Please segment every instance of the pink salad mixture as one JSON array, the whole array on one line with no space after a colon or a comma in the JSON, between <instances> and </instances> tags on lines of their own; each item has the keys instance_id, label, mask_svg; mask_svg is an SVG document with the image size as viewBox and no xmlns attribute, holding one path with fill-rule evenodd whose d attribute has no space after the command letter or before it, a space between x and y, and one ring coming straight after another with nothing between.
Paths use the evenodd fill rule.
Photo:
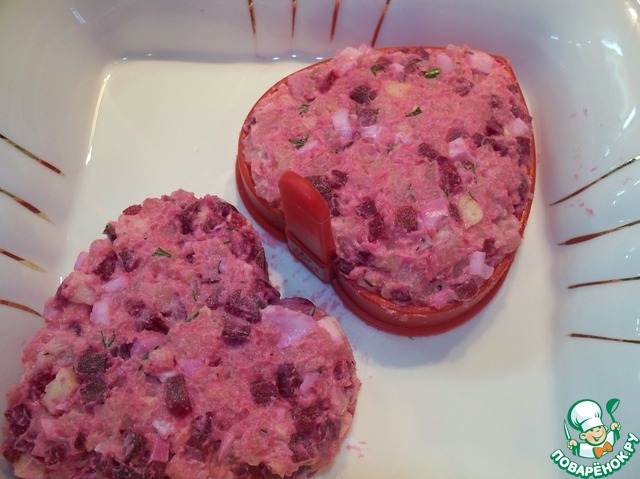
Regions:
<instances>
[{"instance_id":1,"label":"pink salad mixture","mask_svg":"<svg viewBox=\"0 0 640 479\"><path fill-rule=\"evenodd\" d=\"M18 477L43 479L96 478L184 479L305 478L332 460L352 421L359 386L352 351L337 321L303 298L282 299L269 282L264 252L256 231L234 207L211 195L198 200L190 193L180 191L130 207L105 229L106 238L94 241L45 307L45 326L29 343L23 353L24 377L9 390L2 451Z\"/></svg>"},{"instance_id":2,"label":"pink salad mixture","mask_svg":"<svg viewBox=\"0 0 640 479\"><path fill-rule=\"evenodd\" d=\"M400 304L425 305L436 308L472 298L497 265L517 249L521 241L520 216L532 195L533 187L529 173L532 161L533 141L531 118L511 71L489 54L465 47L451 46L444 49L415 48L379 50L364 47L343 49L331 60L289 76L258 102L244 126L244 159L250 166L257 194L275 207L280 206L278 178L289 169L309 179L329 204L340 272L355 283Z\"/></svg>"}]
</instances>

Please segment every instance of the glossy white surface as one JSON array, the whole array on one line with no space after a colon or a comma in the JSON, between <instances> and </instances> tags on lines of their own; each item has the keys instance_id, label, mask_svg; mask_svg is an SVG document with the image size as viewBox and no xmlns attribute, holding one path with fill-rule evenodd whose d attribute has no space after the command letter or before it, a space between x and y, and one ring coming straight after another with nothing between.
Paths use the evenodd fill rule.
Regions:
<instances>
[{"instance_id":1,"label":"glossy white surface","mask_svg":"<svg viewBox=\"0 0 640 479\"><path fill-rule=\"evenodd\" d=\"M632 164L564 203L549 205L640 153L640 21L639 1L536 1L394 0L389 3L375 46L464 43L510 58L533 113L539 161L536 197L524 242L503 289L485 311L464 326L438 337L414 339L391 336L362 324L342 307L330 288L318 282L271 237L263 235L272 277L285 296L306 295L340 318L356 352L363 386L353 429L336 463L320 477L338 479L571 477L548 457L558 448L568 455L562 423L571 404L586 397L604 403L613 396L621 400L616 416L624 430L640 436L640 344L569 338L570 332L640 340L640 303L637 280L571 289L574 284L640 275L637 225L577 245L558 246L569 238L615 227L640 219L640 163ZM52 224L32 214L5 195L0 195L0 247L43 266L41 273L0 255L0 299L17 301L38 311L71 269L76 255L101 234L104 224L130 204L180 188L219 195L246 212L238 197L233 173L237 136L247 111L265 89L283 76L348 44L370 43L386 1L342 1L334 37L330 39L334 1L297 2L295 32L291 35L291 1L254 0L255 37L247 3L212 0L173 2L168 0L44 2L9 0L0 3L0 132L63 170L65 176L56 175L0 140L0 186L39 207L51 218ZM0 305L1 393L20 376L20 350L41 322L36 316ZM614 473L613 478L637 478L640 473L640 454ZM0 478L12 478L8 465L2 461Z\"/></svg>"}]
</instances>

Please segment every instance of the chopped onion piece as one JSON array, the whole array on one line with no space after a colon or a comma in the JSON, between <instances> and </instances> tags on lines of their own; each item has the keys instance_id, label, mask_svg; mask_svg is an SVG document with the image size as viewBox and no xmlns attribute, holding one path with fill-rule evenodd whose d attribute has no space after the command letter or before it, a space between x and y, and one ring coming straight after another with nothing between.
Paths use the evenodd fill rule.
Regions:
<instances>
[{"instance_id":1,"label":"chopped onion piece","mask_svg":"<svg viewBox=\"0 0 640 479\"><path fill-rule=\"evenodd\" d=\"M269 305L261 311L261 318L264 322L272 324L280 331L280 337L278 344L278 348L286 348L298 340L316 329L318 325L316 320L304 313L275 305Z\"/></svg>"},{"instance_id":2,"label":"chopped onion piece","mask_svg":"<svg viewBox=\"0 0 640 479\"><path fill-rule=\"evenodd\" d=\"M493 274L494 268L490 266L485 263L486 254L481 251L476 251L471 254L469 258L470 262L468 269L469 274L479 276L483 278L483 279L487 279Z\"/></svg>"},{"instance_id":3,"label":"chopped onion piece","mask_svg":"<svg viewBox=\"0 0 640 479\"><path fill-rule=\"evenodd\" d=\"M349 117L349 113L346 109L342 109L335 112L332 117L332 123L334 128L338 133L341 136L350 140L353 138L353 129L352 129Z\"/></svg>"}]
</instances>

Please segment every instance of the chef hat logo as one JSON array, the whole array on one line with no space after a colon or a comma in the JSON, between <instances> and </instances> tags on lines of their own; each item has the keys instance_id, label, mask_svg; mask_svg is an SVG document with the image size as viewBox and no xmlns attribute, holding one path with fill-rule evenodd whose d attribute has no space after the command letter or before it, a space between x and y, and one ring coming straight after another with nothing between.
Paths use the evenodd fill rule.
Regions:
<instances>
[{"instance_id":1,"label":"chef hat logo","mask_svg":"<svg viewBox=\"0 0 640 479\"><path fill-rule=\"evenodd\" d=\"M595 427L603 426L602 417L602 409L597 402L590 400L582 400L575 403L569 410L567 419L574 429L586 432Z\"/></svg>"}]
</instances>

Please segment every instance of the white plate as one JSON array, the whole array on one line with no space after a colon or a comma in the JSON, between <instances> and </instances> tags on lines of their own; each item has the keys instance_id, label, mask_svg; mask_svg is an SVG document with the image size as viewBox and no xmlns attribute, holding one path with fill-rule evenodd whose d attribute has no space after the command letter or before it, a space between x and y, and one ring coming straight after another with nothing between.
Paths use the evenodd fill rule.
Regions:
<instances>
[{"instance_id":1,"label":"white plate","mask_svg":"<svg viewBox=\"0 0 640 479\"><path fill-rule=\"evenodd\" d=\"M551 204L640 154L640 3L636 0L539 0L534 2L454 0L340 0L294 1L156 0L48 2L9 0L0 3L0 133L65 172L59 176L5 141L0 141L0 187L44 211L50 222L32 213L5 194L0 194L0 248L43 267L45 273L0 254L0 297L42 312L43 302L71 270L76 256L101 234L104 224L128 205L179 188L218 195L244 209L237 194L233 173L237 136L246 112L266 88L283 76L348 45L375 42L376 46L465 44L510 58L533 113L539 160L537 194L523 244L503 289L486 310L467 324L442 336L414 339L388 335L364 325L345 310L330 288L316 280L273 239L263 234L273 281L282 286L283 296L305 295L340 318L353 344L363 384L355 424L336 463L320 477L341 479L571 477L564 468L593 466L593 460L570 455L562 425L573 402L591 397L603 406L611 397L621 400L614 417L622 424L622 437L613 448L618 455L629 432L640 437L640 344L570 337L571 333L640 340L640 302L636 280L569 288L579 284L640 275L639 226L633 226L575 245L558 245L570 238L616 227L640 219L640 164L633 163L565 202ZM1 391L20 378L20 350L42 322L36 315L0 304ZM610 453L598 462L617 479L639 477L640 454L619 465ZM9 466L3 461L0 477L12 478ZM559 448L567 458L555 462L551 455ZM613 422L605 410L604 423Z\"/></svg>"}]
</instances>

